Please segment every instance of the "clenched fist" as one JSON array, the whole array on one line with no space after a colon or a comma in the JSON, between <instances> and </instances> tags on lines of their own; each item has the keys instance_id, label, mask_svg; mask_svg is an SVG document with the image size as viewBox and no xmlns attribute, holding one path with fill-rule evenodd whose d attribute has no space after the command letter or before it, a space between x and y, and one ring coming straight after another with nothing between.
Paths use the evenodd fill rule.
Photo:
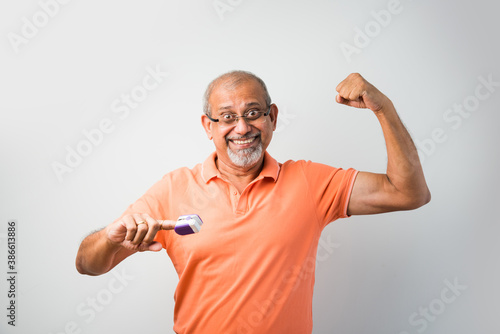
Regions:
<instances>
[{"instance_id":1,"label":"clenched fist","mask_svg":"<svg viewBox=\"0 0 500 334\"><path fill-rule=\"evenodd\" d=\"M352 73L335 88L338 93L336 97L336 102L357 108L367 108L375 112L379 112L386 108L392 106L392 102L374 86L367 81L358 73Z\"/></svg>"}]
</instances>

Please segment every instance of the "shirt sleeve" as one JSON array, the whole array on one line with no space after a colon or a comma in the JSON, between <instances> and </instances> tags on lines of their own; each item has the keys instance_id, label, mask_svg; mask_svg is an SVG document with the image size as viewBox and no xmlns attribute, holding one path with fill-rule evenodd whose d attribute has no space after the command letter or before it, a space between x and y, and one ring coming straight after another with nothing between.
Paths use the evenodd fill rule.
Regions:
<instances>
[{"instance_id":1,"label":"shirt sleeve","mask_svg":"<svg viewBox=\"0 0 500 334\"><path fill-rule=\"evenodd\" d=\"M331 222L339 218L344 218L349 217L347 213L347 208L355 179L357 175L358 171L352 168L345 170L341 168L337 168L318 163L308 161L303 163L303 170L309 186L309 190L316 204L317 212L317 216L322 228Z\"/></svg>"}]
</instances>

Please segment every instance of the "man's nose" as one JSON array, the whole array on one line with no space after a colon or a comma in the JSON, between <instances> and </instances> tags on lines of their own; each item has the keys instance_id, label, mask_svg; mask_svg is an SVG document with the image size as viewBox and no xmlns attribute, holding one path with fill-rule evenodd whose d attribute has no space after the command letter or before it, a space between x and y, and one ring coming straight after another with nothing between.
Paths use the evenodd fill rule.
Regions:
<instances>
[{"instance_id":1,"label":"man's nose","mask_svg":"<svg viewBox=\"0 0 500 334\"><path fill-rule=\"evenodd\" d=\"M245 134L251 131L251 127L244 118L241 117L237 119L236 126L235 125L234 131L240 134Z\"/></svg>"}]
</instances>

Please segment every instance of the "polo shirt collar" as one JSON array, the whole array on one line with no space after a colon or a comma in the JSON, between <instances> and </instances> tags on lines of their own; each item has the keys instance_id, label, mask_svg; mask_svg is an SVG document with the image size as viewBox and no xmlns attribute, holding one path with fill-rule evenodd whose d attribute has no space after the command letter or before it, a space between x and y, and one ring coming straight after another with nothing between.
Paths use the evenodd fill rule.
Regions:
<instances>
[{"instance_id":1,"label":"polo shirt collar","mask_svg":"<svg viewBox=\"0 0 500 334\"><path fill-rule=\"evenodd\" d=\"M263 178L267 177L272 178L276 183L280 170L280 166L278 162L266 151L264 153L264 165L258 177L259 178ZM215 151L202 163L202 174L203 180L207 183L212 179L216 177L222 178L220 173L216 166L215 161L217 156Z\"/></svg>"}]
</instances>

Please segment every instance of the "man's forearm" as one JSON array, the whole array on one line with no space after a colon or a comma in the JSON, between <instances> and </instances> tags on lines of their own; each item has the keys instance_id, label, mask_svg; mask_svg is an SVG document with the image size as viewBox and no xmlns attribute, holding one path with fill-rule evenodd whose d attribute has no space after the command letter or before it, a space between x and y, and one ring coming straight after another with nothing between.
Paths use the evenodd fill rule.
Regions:
<instances>
[{"instance_id":1,"label":"man's forearm","mask_svg":"<svg viewBox=\"0 0 500 334\"><path fill-rule=\"evenodd\" d=\"M110 270L125 258L136 252L134 251L128 250L119 245L111 243L105 235L105 228L86 237L82 242L78 251L76 259L76 267L79 273L94 276L104 274Z\"/></svg>"},{"instance_id":2,"label":"man's forearm","mask_svg":"<svg viewBox=\"0 0 500 334\"><path fill-rule=\"evenodd\" d=\"M430 193L427 187L417 150L412 140L410 135L400 119L391 101L386 108L375 113L381 125L383 132L386 144L388 159L386 174L392 185L404 196L411 206L418 207L430 201Z\"/></svg>"}]
</instances>

